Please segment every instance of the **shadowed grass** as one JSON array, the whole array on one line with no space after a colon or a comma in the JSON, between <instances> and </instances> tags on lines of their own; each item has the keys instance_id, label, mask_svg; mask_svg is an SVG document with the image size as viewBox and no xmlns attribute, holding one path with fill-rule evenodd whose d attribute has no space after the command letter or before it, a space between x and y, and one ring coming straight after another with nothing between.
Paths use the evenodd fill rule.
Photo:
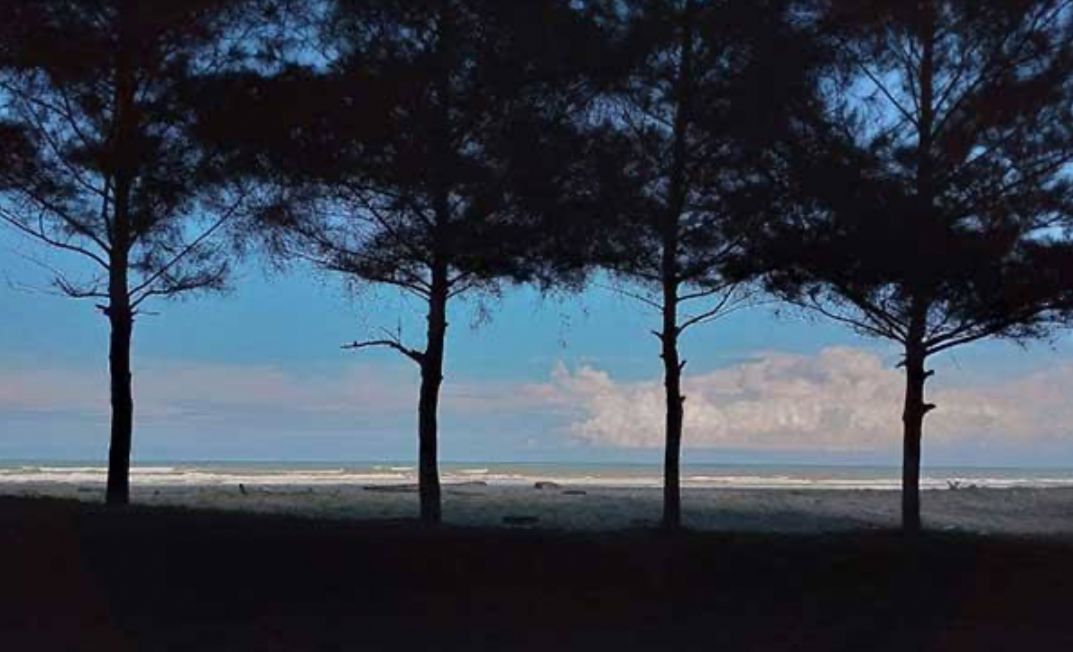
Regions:
<instances>
[{"instance_id":1,"label":"shadowed grass","mask_svg":"<svg viewBox=\"0 0 1073 652\"><path fill-rule=\"evenodd\" d=\"M215 650L546 649L913 650L1057 649L1073 643L1068 607L1073 588L1073 540L930 534L911 544L891 532L807 535L687 532L673 536L640 530L595 534L516 529L426 528L407 522L344 522L220 512L134 507L120 512L72 501L0 498L3 637L18 649Z\"/></svg>"}]
</instances>

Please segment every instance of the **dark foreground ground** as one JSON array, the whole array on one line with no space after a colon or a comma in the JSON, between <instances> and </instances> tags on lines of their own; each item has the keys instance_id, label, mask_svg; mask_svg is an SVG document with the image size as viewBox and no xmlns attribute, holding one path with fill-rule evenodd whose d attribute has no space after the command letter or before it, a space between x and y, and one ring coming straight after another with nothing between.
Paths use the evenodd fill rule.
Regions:
<instances>
[{"instance_id":1,"label":"dark foreground ground","mask_svg":"<svg viewBox=\"0 0 1073 652\"><path fill-rule=\"evenodd\" d=\"M67 501L0 498L0 649L7 650L583 650L1073 650L1073 542L932 535L911 546L893 534L786 536L695 533L672 537L643 532L587 535L514 530L422 529L413 525L345 523L233 514L134 508L122 514Z\"/></svg>"}]
</instances>

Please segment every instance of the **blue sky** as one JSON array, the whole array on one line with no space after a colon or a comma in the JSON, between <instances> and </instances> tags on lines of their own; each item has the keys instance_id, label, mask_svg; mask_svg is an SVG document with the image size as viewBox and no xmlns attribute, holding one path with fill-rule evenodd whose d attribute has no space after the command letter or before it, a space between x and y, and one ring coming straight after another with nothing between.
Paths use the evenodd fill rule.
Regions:
<instances>
[{"instance_id":1,"label":"blue sky","mask_svg":"<svg viewBox=\"0 0 1073 652\"><path fill-rule=\"evenodd\" d=\"M240 267L227 294L154 304L135 326L136 459L411 459L415 449L416 372L410 362L389 351L342 352L339 344L401 325L404 338L419 346L422 322L420 306L386 290L346 291L339 279L301 268L269 274L252 259ZM661 362L650 330L657 319L640 304L600 287L577 296L545 298L525 288L507 290L502 297L458 301L452 310L441 424L443 458L461 460L659 461ZM833 324L756 308L691 331L682 344L687 366L686 460L742 462L897 463L899 422L897 352L891 345L858 337ZM106 321L89 304L48 294L49 272L26 257L69 270L71 262L0 231L0 444L0 459L104 459L107 443ZM1073 349L1066 334L1026 349L1005 343L978 344L936 359L934 390L940 407L930 419L925 460L937 464L1016 465L1073 465L1073 414L1064 397L1073 381ZM478 323L481 301L490 318Z\"/></svg>"}]
</instances>

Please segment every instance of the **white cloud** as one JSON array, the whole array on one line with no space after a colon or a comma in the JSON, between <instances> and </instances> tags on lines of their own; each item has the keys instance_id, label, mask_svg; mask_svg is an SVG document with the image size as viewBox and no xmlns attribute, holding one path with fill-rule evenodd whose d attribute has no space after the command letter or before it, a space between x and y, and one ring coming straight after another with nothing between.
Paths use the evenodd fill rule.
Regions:
<instances>
[{"instance_id":1,"label":"white cloud","mask_svg":"<svg viewBox=\"0 0 1073 652\"><path fill-rule=\"evenodd\" d=\"M885 451L899 446L903 374L871 351L837 346L812 355L761 353L746 362L684 379L686 402L684 446L694 448L726 448L761 451ZM297 373L274 366L141 360L134 378L138 421L201 430L208 420L218 427L203 430L215 432L250 423L278 423L284 429L314 427L320 423L367 423L371 420L413 420L417 399L417 373L412 367L361 364L317 373ZM446 378L441 403L445 418L464 429L517 417L539 430L563 430L580 442L629 448L660 447L663 441L664 401L661 379L621 383L606 372L587 364L571 370L559 362L547 381L526 383ZM928 442L956 442L991 438L1028 444L1051 437L1073 437L1073 365L1067 364L1016 377L970 378L943 368L929 386L929 400L940 407L925 422ZM49 369L25 371L0 369L0 415L26 413L106 420L108 413L106 369L87 370Z\"/></svg>"},{"instance_id":2,"label":"white cloud","mask_svg":"<svg viewBox=\"0 0 1073 652\"><path fill-rule=\"evenodd\" d=\"M771 353L757 356L754 360L705 374L685 376L683 384L686 393L684 447L764 450L866 451L887 449L898 444L904 375L869 351L837 346L811 356ZM1019 378L957 387L932 380L928 399L940 406L926 421L926 438L949 441L978 437L1044 438L1073 433L1073 401L1067 400L1066 390L1073 387L1073 366L1065 365ZM554 370L552 384L564 399L575 401L585 415L570 426L578 438L603 445L630 447L655 447L663 444L664 396L661 381L617 383L605 372L586 366L571 372L561 365Z\"/></svg>"}]
</instances>

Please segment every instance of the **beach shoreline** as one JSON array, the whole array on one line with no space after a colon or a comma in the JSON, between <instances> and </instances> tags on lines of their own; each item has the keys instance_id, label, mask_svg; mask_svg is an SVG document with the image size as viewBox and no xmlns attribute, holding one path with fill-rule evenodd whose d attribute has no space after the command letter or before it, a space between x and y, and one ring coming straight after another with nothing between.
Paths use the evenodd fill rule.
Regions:
<instances>
[{"instance_id":1,"label":"beach shoreline","mask_svg":"<svg viewBox=\"0 0 1073 652\"><path fill-rule=\"evenodd\" d=\"M661 493L660 488L561 484L542 481L528 485L491 485L481 480L443 484L444 522L450 525L479 527L518 526L555 530L608 531L657 526L660 517ZM786 533L815 533L896 528L898 524L900 493L890 489L743 489L691 487L683 489L684 526L699 530ZM133 485L132 502L136 505L219 510L362 521L412 519L418 516L417 486L408 483L285 485L236 483L225 485ZM1073 487L1032 487L998 488L963 487L925 490L922 498L924 526L934 530L993 534L1073 536ZM103 485L96 483L0 483L0 496L73 499L90 503L103 501Z\"/></svg>"}]
</instances>

